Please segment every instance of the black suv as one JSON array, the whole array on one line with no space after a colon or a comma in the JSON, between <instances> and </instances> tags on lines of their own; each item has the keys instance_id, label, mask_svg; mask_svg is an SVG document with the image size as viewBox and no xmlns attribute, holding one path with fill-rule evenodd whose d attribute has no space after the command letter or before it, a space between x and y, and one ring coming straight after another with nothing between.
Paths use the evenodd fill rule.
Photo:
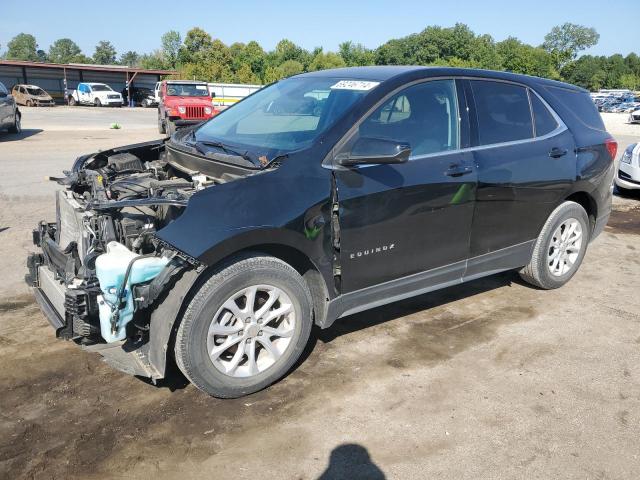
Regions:
<instances>
[{"instance_id":1,"label":"black suv","mask_svg":"<svg viewBox=\"0 0 640 480\"><path fill-rule=\"evenodd\" d=\"M391 302L514 268L528 282L543 289L559 288L576 273L590 241L602 231L610 212L616 148L586 90L558 82L508 73L466 69L411 67L362 67L300 74L260 90L206 123L179 131L169 139L127 146L80 157L60 183L66 187L57 194L57 221L40 223L33 236L39 251L29 256L27 280L59 337L73 339L125 372L158 379L163 377L173 359L188 379L205 392L220 397L237 397L262 389L285 375L302 353L314 323L326 329L338 318Z\"/></svg>"}]
</instances>

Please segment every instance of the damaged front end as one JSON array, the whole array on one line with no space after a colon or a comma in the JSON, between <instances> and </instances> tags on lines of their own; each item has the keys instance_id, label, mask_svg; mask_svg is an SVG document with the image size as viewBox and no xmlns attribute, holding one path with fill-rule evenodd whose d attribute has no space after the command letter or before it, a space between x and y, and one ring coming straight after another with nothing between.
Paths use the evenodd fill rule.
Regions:
<instances>
[{"instance_id":1,"label":"damaged front end","mask_svg":"<svg viewBox=\"0 0 640 480\"><path fill-rule=\"evenodd\" d=\"M181 215L192 196L201 190L242 177L233 166L217 176L222 169L205 173L182 166L179 155L167 155L166 141L156 141L106 151L78 158L71 171L66 172L64 177L52 179L65 187L56 193L56 222L41 221L33 233L33 242L40 250L28 256L26 281L33 289L37 300L59 338L71 339L88 349L100 352L112 366L128 373L157 379L164 376L166 349L173 322L178 313L179 305L169 311L164 307L165 325L152 325L153 313L182 276L194 281L201 266L197 260L179 251L156 237L156 233Z\"/></svg>"}]
</instances>

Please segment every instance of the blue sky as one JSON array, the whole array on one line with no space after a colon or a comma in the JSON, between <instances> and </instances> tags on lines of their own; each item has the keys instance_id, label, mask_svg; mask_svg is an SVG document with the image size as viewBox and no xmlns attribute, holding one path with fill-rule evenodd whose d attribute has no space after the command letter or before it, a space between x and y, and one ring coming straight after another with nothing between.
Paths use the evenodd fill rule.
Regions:
<instances>
[{"instance_id":1,"label":"blue sky","mask_svg":"<svg viewBox=\"0 0 640 480\"><path fill-rule=\"evenodd\" d=\"M178 30L183 36L192 26L199 26L228 44L238 41L257 40L265 49L272 49L281 38L288 38L308 49L318 46L334 51L342 41L353 40L373 49L388 39L417 32L429 25L451 26L457 22L467 23L476 33L489 33L498 41L513 35L530 44L541 44L544 36L554 25L569 22L595 27L601 36L599 44L587 53L602 54L640 52L640 39L636 19L640 17L640 0L612 0L605 2L590 0L540 0L523 2L498 0L445 0L371 1L327 0L311 2L305 0L264 2L253 0L218 1L184 0L129 1L111 0L54 2L50 0L31 0L25 3L6 0L0 0L0 50L5 51L7 42L19 32L35 34L40 48L47 50L51 42L58 38L68 37L76 41L86 54L91 55L98 40L111 40L119 54L126 50L148 52L158 47L161 35L168 30Z\"/></svg>"}]
</instances>

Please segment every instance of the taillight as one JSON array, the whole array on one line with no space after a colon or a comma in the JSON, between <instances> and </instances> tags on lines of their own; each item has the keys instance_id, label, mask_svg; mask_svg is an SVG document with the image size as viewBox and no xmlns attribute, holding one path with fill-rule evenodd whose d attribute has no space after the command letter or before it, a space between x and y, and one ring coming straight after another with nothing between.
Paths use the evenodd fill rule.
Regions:
<instances>
[{"instance_id":1,"label":"taillight","mask_svg":"<svg viewBox=\"0 0 640 480\"><path fill-rule=\"evenodd\" d=\"M614 161L616 157L618 145L616 140L612 138L610 138L605 141L605 145L611 157L611 160Z\"/></svg>"}]
</instances>

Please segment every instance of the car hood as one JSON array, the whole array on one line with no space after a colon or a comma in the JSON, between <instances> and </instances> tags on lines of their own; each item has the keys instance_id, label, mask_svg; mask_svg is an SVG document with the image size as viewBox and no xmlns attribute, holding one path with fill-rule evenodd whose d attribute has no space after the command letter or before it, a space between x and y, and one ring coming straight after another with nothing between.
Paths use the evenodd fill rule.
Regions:
<instances>
[{"instance_id":1,"label":"car hood","mask_svg":"<svg viewBox=\"0 0 640 480\"><path fill-rule=\"evenodd\" d=\"M108 95L116 95L120 96L122 95L118 92L114 91L99 91L97 92L93 92L95 96L101 97L105 97Z\"/></svg>"}]
</instances>

